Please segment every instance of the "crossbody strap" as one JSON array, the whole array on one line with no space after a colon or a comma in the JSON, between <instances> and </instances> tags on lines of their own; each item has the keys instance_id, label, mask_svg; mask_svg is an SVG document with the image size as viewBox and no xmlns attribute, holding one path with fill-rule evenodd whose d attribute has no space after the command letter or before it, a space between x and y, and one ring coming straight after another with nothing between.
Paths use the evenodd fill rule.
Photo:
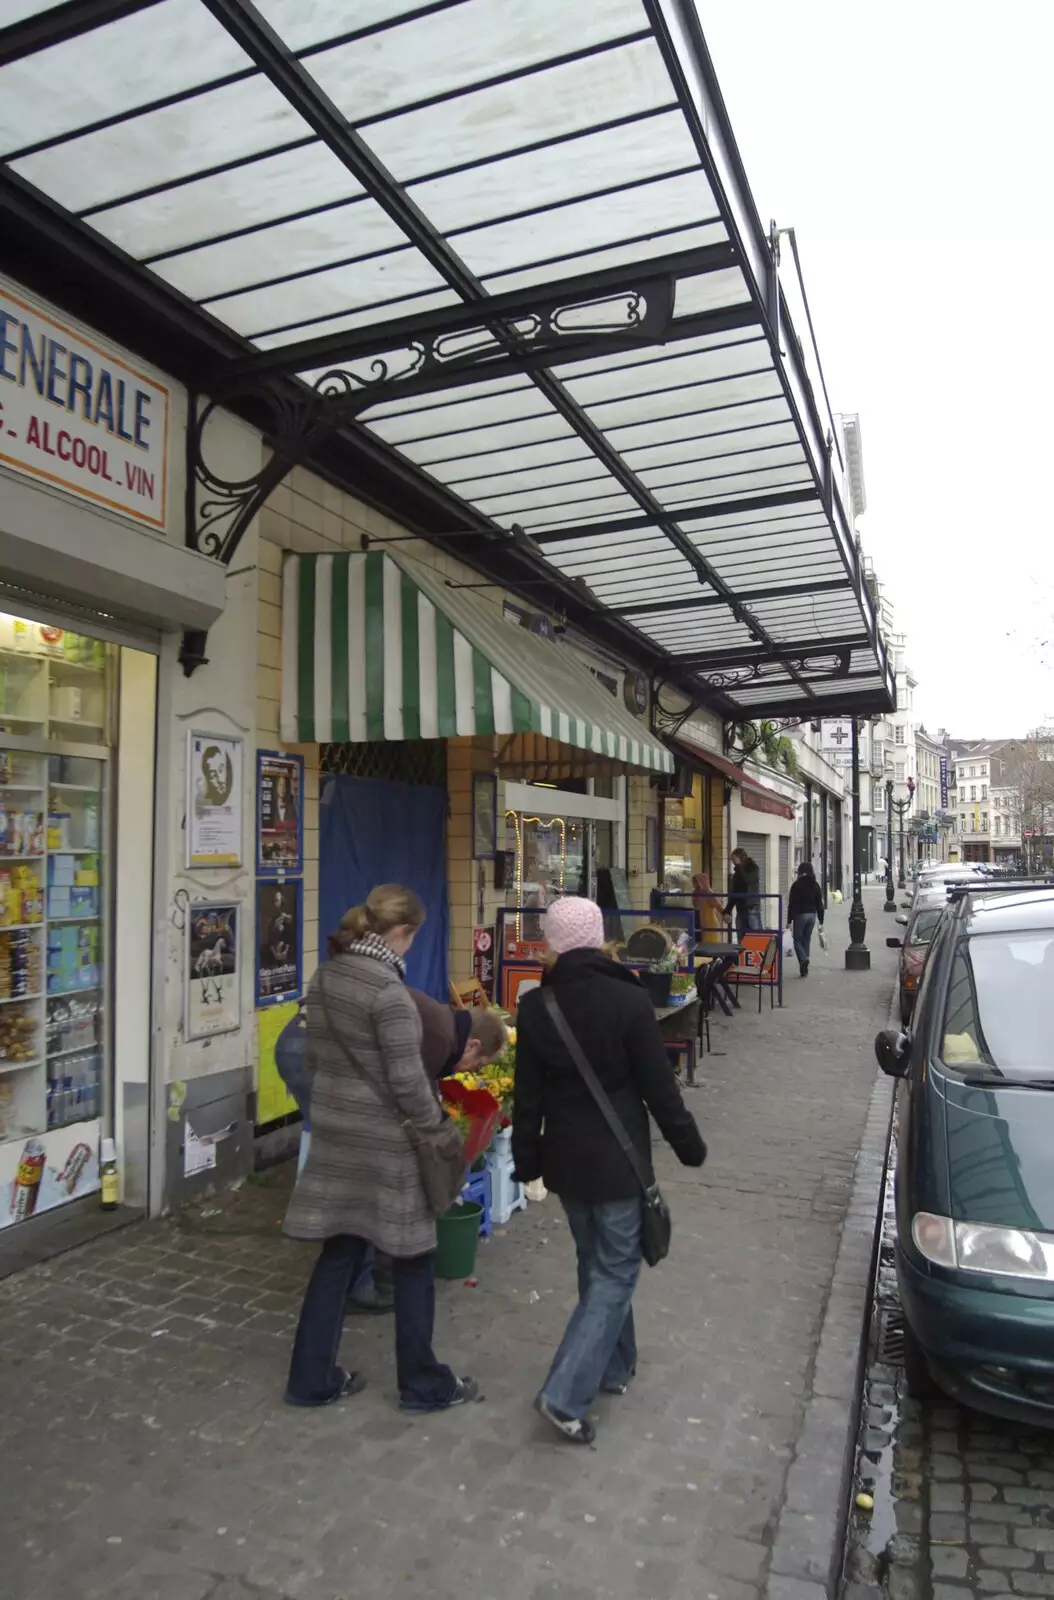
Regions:
<instances>
[{"instance_id":1,"label":"crossbody strap","mask_svg":"<svg viewBox=\"0 0 1054 1600\"><path fill-rule=\"evenodd\" d=\"M638 1151L570 1027L551 988L544 988L542 992L543 1002L560 1038L572 1061L582 1077L621 1148L626 1155L645 1194L651 1189L651 1182Z\"/></svg>"},{"instance_id":2,"label":"crossbody strap","mask_svg":"<svg viewBox=\"0 0 1054 1600\"><path fill-rule=\"evenodd\" d=\"M324 1017L328 1031L356 1075L367 1084L394 1115L410 1139L412 1146L420 1142L420 1132L410 1118L401 1111L395 1096L387 1085L381 1083L356 1060L346 1042L334 1026L328 1002L321 969L318 975L318 989Z\"/></svg>"}]
</instances>

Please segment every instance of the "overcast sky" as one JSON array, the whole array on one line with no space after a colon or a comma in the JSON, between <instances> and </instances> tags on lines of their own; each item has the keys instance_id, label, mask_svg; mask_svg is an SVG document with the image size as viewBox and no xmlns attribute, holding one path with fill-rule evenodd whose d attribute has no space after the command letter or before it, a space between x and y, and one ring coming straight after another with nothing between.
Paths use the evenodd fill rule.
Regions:
<instances>
[{"instance_id":1,"label":"overcast sky","mask_svg":"<svg viewBox=\"0 0 1054 1600\"><path fill-rule=\"evenodd\" d=\"M917 678L916 711L932 731L941 724L960 737L1021 734L1054 714L1054 582L1050 472L1054 443L1054 219L1051 61L1054 56L1054 0L1004 0L999 7L958 0L696 0L762 221L795 228L832 406L860 414L868 510L858 523L864 546L892 597ZM784 249L781 276L794 273Z\"/></svg>"}]
</instances>

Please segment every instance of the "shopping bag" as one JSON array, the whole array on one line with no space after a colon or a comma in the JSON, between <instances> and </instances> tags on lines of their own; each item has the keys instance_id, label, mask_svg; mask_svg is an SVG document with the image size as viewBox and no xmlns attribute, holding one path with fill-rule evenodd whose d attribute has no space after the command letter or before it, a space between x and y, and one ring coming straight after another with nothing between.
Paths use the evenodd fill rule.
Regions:
<instances>
[{"instance_id":1,"label":"shopping bag","mask_svg":"<svg viewBox=\"0 0 1054 1600\"><path fill-rule=\"evenodd\" d=\"M827 941L825 932L822 926L818 928L818 939L821 950L826 951L827 949Z\"/></svg>"}]
</instances>

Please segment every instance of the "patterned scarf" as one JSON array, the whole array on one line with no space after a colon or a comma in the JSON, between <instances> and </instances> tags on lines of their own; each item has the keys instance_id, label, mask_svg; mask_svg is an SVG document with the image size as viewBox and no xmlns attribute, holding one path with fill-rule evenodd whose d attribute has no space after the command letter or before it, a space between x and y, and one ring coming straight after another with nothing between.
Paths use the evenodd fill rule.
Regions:
<instances>
[{"instance_id":1,"label":"patterned scarf","mask_svg":"<svg viewBox=\"0 0 1054 1600\"><path fill-rule=\"evenodd\" d=\"M364 956L380 960L394 968L404 981L406 977L406 965L404 960L394 952L380 936L367 932L359 939L349 944L343 953L350 955Z\"/></svg>"}]
</instances>

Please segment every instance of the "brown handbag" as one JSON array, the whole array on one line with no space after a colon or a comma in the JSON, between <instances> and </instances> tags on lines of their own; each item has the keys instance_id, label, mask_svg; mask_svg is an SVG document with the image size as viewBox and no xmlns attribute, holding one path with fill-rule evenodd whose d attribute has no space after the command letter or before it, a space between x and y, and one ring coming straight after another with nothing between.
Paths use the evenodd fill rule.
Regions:
<instances>
[{"instance_id":1,"label":"brown handbag","mask_svg":"<svg viewBox=\"0 0 1054 1600\"><path fill-rule=\"evenodd\" d=\"M467 1165L463 1138L454 1120L442 1109L442 1121L436 1129L421 1130L401 1110L389 1086L380 1082L357 1062L333 1023L320 971L318 989L327 1029L353 1070L372 1090L393 1115L404 1132L415 1154L425 1195L433 1212L439 1216L453 1205L464 1185Z\"/></svg>"}]
</instances>

